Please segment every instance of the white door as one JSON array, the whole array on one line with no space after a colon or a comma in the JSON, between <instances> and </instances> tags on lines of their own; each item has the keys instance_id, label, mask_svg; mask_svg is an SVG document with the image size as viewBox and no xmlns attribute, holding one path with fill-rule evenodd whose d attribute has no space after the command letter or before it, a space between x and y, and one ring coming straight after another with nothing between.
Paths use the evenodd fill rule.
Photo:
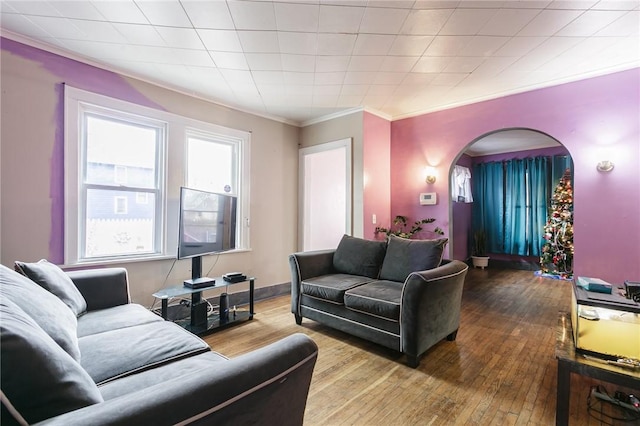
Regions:
<instances>
[{"instance_id":1,"label":"white door","mask_svg":"<svg viewBox=\"0 0 640 426\"><path fill-rule=\"evenodd\" d=\"M300 149L299 156L300 183L299 188L299 248L304 251L336 248L343 234L351 234L351 138Z\"/></svg>"}]
</instances>

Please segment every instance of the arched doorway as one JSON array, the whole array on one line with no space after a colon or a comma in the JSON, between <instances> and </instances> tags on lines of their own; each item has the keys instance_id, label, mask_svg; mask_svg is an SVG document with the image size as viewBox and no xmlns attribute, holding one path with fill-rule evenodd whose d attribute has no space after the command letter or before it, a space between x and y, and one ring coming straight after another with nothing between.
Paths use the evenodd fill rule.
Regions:
<instances>
[{"instance_id":1,"label":"arched doorway","mask_svg":"<svg viewBox=\"0 0 640 426\"><path fill-rule=\"evenodd\" d=\"M466 167L471 171L475 164L483 162L493 162L541 156L564 156L570 158L570 153L559 141L547 134L534 129L522 128L508 128L493 131L480 136L472 141L460 152L451 166L449 176L453 186L452 178L456 165ZM450 255L453 259L468 260L471 254L472 222L473 203L451 200L449 215L451 248ZM510 267L524 269L534 269L539 259L529 256L517 256L500 254L491 258Z\"/></svg>"}]
</instances>

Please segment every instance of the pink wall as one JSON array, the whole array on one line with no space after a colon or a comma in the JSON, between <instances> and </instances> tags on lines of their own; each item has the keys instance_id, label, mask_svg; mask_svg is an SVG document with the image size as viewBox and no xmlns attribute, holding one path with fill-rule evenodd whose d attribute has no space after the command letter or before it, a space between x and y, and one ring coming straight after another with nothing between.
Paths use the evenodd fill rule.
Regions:
<instances>
[{"instance_id":1,"label":"pink wall","mask_svg":"<svg viewBox=\"0 0 640 426\"><path fill-rule=\"evenodd\" d=\"M457 156L469 144L482 135L502 128L523 127L541 131L560 141L569 151L574 161L575 259L574 270L577 275L596 276L618 284L626 279L640 279L640 138L640 68L561 85L392 122L391 127L391 215L406 213L413 217L434 216L448 234L450 204L446 195L449 191L448 174ZM432 187L438 192L438 205L427 207L417 205L417 194L428 188L420 176L420 170L427 164L438 167L440 177ZM607 158L615 162L615 169L609 174L598 173L595 166L598 160Z\"/></svg>"},{"instance_id":2,"label":"pink wall","mask_svg":"<svg viewBox=\"0 0 640 426\"><path fill-rule=\"evenodd\" d=\"M364 184L364 216L363 237L367 239L375 239L374 231L376 226L388 227L390 223L390 161L390 122L365 111L363 115L363 162ZM377 217L377 224L372 224L372 217L375 213Z\"/></svg>"}]
</instances>

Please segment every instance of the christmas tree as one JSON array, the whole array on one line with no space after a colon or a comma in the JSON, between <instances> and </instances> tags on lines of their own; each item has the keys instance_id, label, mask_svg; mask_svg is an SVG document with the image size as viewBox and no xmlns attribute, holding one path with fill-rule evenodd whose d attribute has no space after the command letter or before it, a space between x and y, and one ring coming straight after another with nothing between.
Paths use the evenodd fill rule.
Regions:
<instances>
[{"instance_id":1,"label":"christmas tree","mask_svg":"<svg viewBox=\"0 0 640 426\"><path fill-rule=\"evenodd\" d=\"M548 219L544 227L544 238L546 241L542 247L542 254L540 260L543 273L558 275L562 278L572 278L573 274L572 268L573 264L574 247L573 242L573 191L571 183L571 173L568 168L555 188L551 201L551 206Z\"/></svg>"}]
</instances>

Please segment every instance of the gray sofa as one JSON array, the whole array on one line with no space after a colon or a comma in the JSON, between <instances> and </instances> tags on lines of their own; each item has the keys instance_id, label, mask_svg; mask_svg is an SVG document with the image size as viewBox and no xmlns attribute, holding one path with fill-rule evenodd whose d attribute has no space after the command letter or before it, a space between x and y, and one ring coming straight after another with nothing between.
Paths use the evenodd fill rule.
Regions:
<instances>
[{"instance_id":1,"label":"gray sofa","mask_svg":"<svg viewBox=\"0 0 640 426\"><path fill-rule=\"evenodd\" d=\"M442 255L448 239L430 240L409 240L393 236L388 241L372 241L351 237L345 235L336 249L295 253L289 256L291 275L291 309L298 325L305 317L406 354L408 366L417 367L424 352L442 339L455 340L460 321L461 299L464 281L468 266L463 262L455 260L443 260Z\"/></svg>"},{"instance_id":2,"label":"gray sofa","mask_svg":"<svg viewBox=\"0 0 640 426\"><path fill-rule=\"evenodd\" d=\"M0 265L1 390L2 424L75 425L270 424L301 426L312 373L317 356L317 345L304 334L295 334L255 351L230 359L212 351L203 340L137 304L130 303L126 269L109 268L65 273L52 263L42 262L28 264L16 262L16 268L26 276Z\"/></svg>"}]
</instances>

